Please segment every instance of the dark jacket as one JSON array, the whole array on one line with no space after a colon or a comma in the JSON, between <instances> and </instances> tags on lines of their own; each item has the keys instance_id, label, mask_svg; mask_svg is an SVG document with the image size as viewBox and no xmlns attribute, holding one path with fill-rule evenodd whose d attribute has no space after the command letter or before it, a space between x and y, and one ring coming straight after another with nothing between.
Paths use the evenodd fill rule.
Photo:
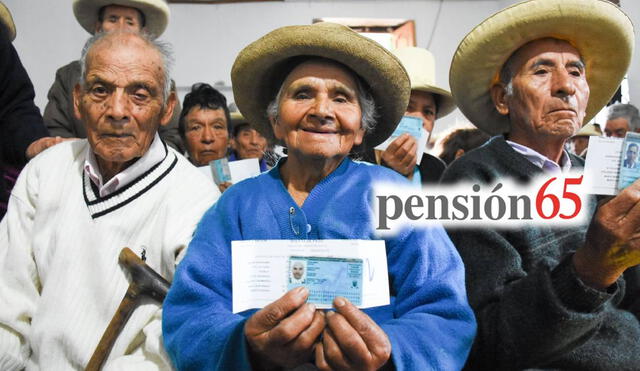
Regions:
<instances>
[{"instance_id":1,"label":"dark jacket","mask_svg":"<svg viewBox=\"0 0 640 371\"><path fill-rule=\"evenodd\" d=\"M532 227L514 229L446 229L465 262L467 292L478 321L478 333L465 369L470 370L517 370L533 368L572 370L640 370L640 324L638 320L640 297L638 293L639 282L635 267L624 275L632 280L621 278L606 291L595 290L585 285L577 276L572 264L572 253L585 244L587 224L576 228ZM469 180L485 183L508 177L525 182L542 171L510 147L503 137L494 137L488 143L453 162L444 173L442 183L448 183ZM595 201L592 196L582 202L593 215ZM584 161L570 154L573 167L583 167Z\"/></svg>"}]
</instances>

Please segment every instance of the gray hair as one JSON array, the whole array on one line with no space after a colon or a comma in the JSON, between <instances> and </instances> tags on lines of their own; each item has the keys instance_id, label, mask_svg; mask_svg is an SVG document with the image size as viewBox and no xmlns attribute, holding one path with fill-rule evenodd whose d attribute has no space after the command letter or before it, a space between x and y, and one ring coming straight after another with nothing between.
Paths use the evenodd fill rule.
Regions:
<instances>
[{"instance_id":1,"label":"gray hair","mask_svg":"<svg viewBox=\"0 0 640 371\"><path fill-rule=\"evenodd\" d=\"M356 82L356 92L362 115L361 120L361 128L365 130L365 133L369 133L374 129L377 122L378 114L377 114L375 101L373 97L365 86L365 84L359 76L354 73L354 75ZM267 108L267 116L277 119L280 107L280 103L281 97L284 91L284 84L281 84L280 88L276 96L269 104Z\"/></svg>"},{"instance_id":2,"label":"gray hair","mask_svg":"<svg viewBox=\"0 0 640 371\"><path fill-rule=\"evenodd\" d=\"M637 131L640 127L640 116L638 108L631 104L615 104L610 107L608 112L607 121L614 120L620 118L624 118L628 121L629 125L631 131Z\"/></svg>"},{"instance_id":3,"label":"gray hair","mask_svg":"<svg viewBox=\"0 0 640 371\"><path fill-rule=\"evenodd\" d=\"M172 86L171 73L174 61L171 45L169 43L157 40L151 35L144 31L139 32L124 31L115 31L107 33L103 32L97 33L87 40L83 48L80 60L81 72L79 80L79 84L83 87L85 86L88 60L87 56L94 46L101 41L117 35L126 34L136 35L160 55L163 68L163 103L166 104L172 90Z\"/></svg>"}]
</instances>

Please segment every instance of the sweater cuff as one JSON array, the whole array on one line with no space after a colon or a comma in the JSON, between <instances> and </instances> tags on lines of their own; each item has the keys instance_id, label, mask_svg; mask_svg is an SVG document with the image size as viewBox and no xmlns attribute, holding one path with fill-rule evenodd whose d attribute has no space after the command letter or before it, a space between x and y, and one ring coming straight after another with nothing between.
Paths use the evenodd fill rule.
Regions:
<instances>
[{"instance_id":1,"label":"sweater cuff","mask_svg":"<svg viewBox=\"0 0 640 371\"><path fill-rule=\"evenodd\" d=\"M597 290L585 284L578 276L573 266L572 260L573 254L569 254L551 273L551 280L557 296L560 301L569 309L573 311L587 313L594 313L602 310L605 303L616 295L619 290L619 286L618 281L603 291Z\"/></svg>"}]
</instances>

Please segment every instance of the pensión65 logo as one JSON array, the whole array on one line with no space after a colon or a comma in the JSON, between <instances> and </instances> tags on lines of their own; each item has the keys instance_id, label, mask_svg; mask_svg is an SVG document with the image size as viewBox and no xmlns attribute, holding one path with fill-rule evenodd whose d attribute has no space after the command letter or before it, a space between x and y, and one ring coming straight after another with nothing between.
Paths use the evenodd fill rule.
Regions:
<instances>
[{"instance_id":1,"label":"pensi\u00f3n65 logo","mask_svg":"<svg viewBox=\"0 0 640 371\"><path fill-rule=\"evenodd\" d=\"M490 185L477 182L467 182L451 185L429 186L418 188L409 186L400 187L396 184L376 184L374 188L374 227L381 234L392 233L398 228L407 224L416 225L426 225L437 223L452 227L486 227L516 228L526 225L551 225L563 227L585 223L584 201L586 196L582 173L570 173L539 177L526 184L510 179L503 179Z\"/></svg>"}]
</instances>

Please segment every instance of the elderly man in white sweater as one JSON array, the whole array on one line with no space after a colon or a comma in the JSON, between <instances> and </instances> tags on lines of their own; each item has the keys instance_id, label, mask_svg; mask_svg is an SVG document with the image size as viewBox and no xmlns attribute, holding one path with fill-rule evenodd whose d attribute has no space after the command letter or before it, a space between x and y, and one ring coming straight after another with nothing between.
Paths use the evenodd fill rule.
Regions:
<instances>
[{"instance_id":1,"label":"elderly man in white sweater","mask_svg":"<svg viewBox=\"0 0 640 371\"><path fill-rule=\"evenodd\" d=\"M157 134L158 126L168 124L176 101L170 88L169 69L170 56L162 44L133 33L117 32L92 37L83 50L81 80L74 90L75 114L86 126L89 138L55 145L31 161L20 176L11 196L7 215L0 224L0 370L39 369L65 370L85 367L129 285L126 273L118 263L118 253L125 246L146 257L146 263L168 280L172 279L178 257L189 241L197 223L204 212L219 196L218 190L185 159L161 141ZM171 369L161 341L161 306L150 302L142 305L135 311L115 343L104 369Z\"/></svg>"}]
</instances>

